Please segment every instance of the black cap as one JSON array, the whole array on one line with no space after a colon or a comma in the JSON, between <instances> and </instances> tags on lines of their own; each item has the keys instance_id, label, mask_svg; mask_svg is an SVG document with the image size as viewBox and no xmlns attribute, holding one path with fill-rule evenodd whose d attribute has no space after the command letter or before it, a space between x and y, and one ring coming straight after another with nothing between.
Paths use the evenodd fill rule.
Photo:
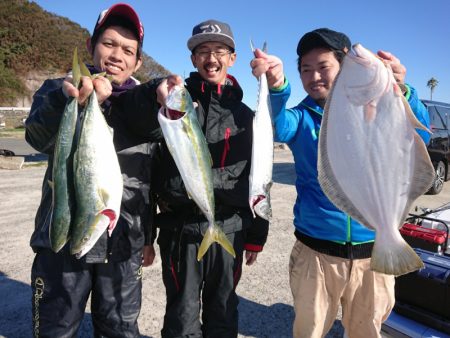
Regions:
<instances>
[{"instance_id":1,"label":"black cap","mask_svg":"<svg viewBox=\"0 0 450 338\"><path fill-rule=\"evenodd\" d=\"M144 33L144 29L138 15L134 9L130 5L123 3L118 3L113 5L109 8L102 11L99 16L96 23L93 33L94 36L99 28L103 26L109 17L114 16L121 17L131 22L135 30L138 35L138 39L139 45L143 44Z\"/></svg>"},{"instance_id":2,"label":"black cap","mask_svg":"<svg viewBox=\"0 0 450 338\"><path fill-rule=\"evenodd\" d=\"M235 48L235 44L233 34L229 25L225 23L215 20L207 20L195 26L193 29L191 38L187 42L188 49L192 51L199 45L205 42L219 42L223 43L228 46L234 50Z\"/></svg>"},{"instance_id":3,"label":"black cap","mask_svg":"<svg viewBox=\"0 0 450 338\"><path fill-rule=\"evenodd\" d=\"M327 28L320 28L307 33L300 39L297 48L297 53L300 57L314 48L325 47L331 48L333 50L340 50L346 53L351 47L351 42L349 38L343 33L331 30Z\"/></svg>"}]
</instances>

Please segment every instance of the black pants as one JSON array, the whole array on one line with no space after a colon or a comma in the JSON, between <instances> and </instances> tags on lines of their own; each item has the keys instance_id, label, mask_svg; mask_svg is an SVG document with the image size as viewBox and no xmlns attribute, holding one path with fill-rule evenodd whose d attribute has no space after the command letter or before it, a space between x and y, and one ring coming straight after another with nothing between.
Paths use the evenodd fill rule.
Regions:
<instances>
[{"instance_id":1,"label":"black pants","mask_svg":"<svg viewBox=\"0 0 450 338\"><path fill-rule=\"evenodd\" d=\"M226 235L233 245L236 253L235 259L217 243L212 244L200 262L197 259L197 252L203 238L201 234L184 233L165 229L161 229L158 241L161 253L163 280L166 289L167 303L162 332L162 337L209 337L213 338L230 337L237 337L238 331L238 299L235 290L241 276L242 258L244 242L243 232L240 231ZM202 310L202 324L200 320L200 310Z\"/></svg>"},{"instance_id":2,"label":"black pants","mask_svg":"<svg viewBox=\"0 0 450 338\"><path fill-rule=\"evenodd\" d=\"M36 255L33 263L31 276L32 290L32 305L33 329L34 337L50 337L54 338L69 337L75 337L82 320L89 295L91 293L91 311L95 337L140 337L137 321L141 305L141 289L142 285L141 276L141 253L136 254L126 261L117 263L112 262L92 264L86 263L62 251L56 254L50 250L41 250Z\"/></svg>"}]
</instances>

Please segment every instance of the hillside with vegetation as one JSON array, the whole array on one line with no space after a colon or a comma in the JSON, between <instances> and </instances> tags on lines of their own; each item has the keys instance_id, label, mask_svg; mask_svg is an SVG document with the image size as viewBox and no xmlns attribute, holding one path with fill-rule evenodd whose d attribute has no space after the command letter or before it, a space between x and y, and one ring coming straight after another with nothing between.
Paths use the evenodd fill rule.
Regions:
<instances>
[{"instance_id":1,"label":"hillside with vegetation","mask_svg":"<svg viewBox=\"0 0 450 338\"><path fill-rule=\"evenodd\" d=\"M24 0L0 0L0 106L15 105L19 102L29 102L34 91L45 78L58 77L70 70L73 51L77 45L80 57L87 62L92 61L86 50L86 40L89 36L89 31L68 19L43 10L38 4ZM143 64L135 76L143 82L154 77L170 74L168 70L144 53L143 58ZM30 86L33 79L38 83Z\"/></svg>"}]
</instances>

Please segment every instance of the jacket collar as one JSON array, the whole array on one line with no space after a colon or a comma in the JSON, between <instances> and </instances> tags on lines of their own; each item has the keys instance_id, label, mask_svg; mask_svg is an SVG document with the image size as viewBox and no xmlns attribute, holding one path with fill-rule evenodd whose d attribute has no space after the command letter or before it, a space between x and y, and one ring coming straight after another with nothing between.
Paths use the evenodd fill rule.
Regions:
<instances>
[{"instance_id":1,"label":"jacket collar","mask_svg":"<svg viewBox=\"0 0 450 338\"><path fill-rule=\"evenodd\" d=\"M318 105L316 101L308 95L300 104L313 112L314 112L322 117L324 111L322 107Z\"/></svg>"},{"instance_id":2,"label":"jacket collar","mask_svg":"<svg viewBox=\"0 0 450 338\"><path fill-rule=\"evenodd\" d=\"M185 79L190 92L194 100L197 100L209 95L214 94L218 96L220 100L242 101L243 96L243 92L239 84L236 79L232 76L228 74L224 85L212 84L204 80L203 79L198 72L192 72L189 78Z\"/></svg>"}]
</instances>

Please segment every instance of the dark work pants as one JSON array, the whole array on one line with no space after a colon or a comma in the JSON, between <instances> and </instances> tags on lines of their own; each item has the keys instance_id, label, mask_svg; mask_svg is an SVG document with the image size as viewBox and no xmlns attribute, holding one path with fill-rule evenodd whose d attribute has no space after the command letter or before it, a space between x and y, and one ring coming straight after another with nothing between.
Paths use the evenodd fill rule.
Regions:
<instances>
[{"instance_id":1,"label":"dark work pants","mask_svg":"<svg viewBox=\"0 0 450 338\"><path fill-rule=\"evenodd\" d=\"M36 255L33 263L31 276L32 300L33 336L57 338L68 337L75 337L82 320L89 295L91 293L91 311L95 337L140 337L137 321L141 305L141 282L142 260L141 253L136 254L126 261L117 263L113 262L90 264L76 258L64 252L56 253L50 250L41 250Z\"/></svg>"},{"instance_id":2,"label":"dark work pants","mask_svg":"<svg viewBox=\"0 0 450 338\"><path fill-rule=\"evenodd\" d=\"M201 261L197 261L197 252L203 237L199 234L184 234L177 231L161 229L158 241L161 253L163 280L166 289L167 303L162 332L162 337L203 337L207 338L237 337L238 331L238 299L235 290L241 276L242 258L244 242L243 231L227 234L228 238L233 245L236 253L236 260L217 243L212 244ZM202 324L200 320L200 311L202 311Z\"/></svg>"}]
</instances>

